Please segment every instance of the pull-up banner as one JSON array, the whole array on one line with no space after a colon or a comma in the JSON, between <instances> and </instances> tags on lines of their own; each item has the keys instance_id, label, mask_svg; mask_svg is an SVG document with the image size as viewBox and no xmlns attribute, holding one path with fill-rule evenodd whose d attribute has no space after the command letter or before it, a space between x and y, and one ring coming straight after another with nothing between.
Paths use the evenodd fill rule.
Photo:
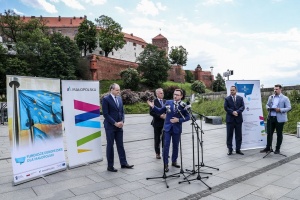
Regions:
<instances>
[{"instance_id":1,"label":"pull-up banner","mask_svg":"<svg viewBox=\"0 0 300 200\"><path fill-rule=\"evenodd\" d=\"M103 160L102 152L101 137L100 109L99 86L99 81L80 81L62 80L62 90L63 104L64 124L68 149L67 153L69 164L69 168L75 167L89 163Z\"/></svg>"},{"instance_id":2,"label":"pull-up banner","mask_svg":"<svg viewBox=\"0 0 300 200\"><path fill-rule=\"evenodd\" d=\"M6 76L7 88L7 99L9 136L11 147L12 162L14 181L14 185L49 174L66 169L63 141L62 126L61 98L60 93L60 79L51 79L31 77Z\"/></svg>"},{"instance_id":3,"label":"pull-up banner","mask_svg":"<svg viewBox=\"0 0 300 200\"><path fill-rule=\"evenodd\" d=\"M261 148L266 146L267 135L265 131L264 119L263 115L261 99L260 84L260 80L226 80L227 95L230 95L230 87L235 86L237 90L237 95L242 96L244 100L245 108L242 114L243 115L242 134L242 144L241 149L248 149ZM235 148L235 141L232 142Z\"/></svg>"}]
</instances>

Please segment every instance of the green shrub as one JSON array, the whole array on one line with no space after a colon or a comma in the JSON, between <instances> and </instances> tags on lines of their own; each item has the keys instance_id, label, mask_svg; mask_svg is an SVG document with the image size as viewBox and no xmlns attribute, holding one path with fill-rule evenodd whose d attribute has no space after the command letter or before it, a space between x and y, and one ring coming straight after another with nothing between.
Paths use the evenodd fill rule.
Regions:
<instances>
[{"instance_id":1,"label":"green shrub","mask_svg":"<svg viewBox=\"0 0 300 200\"><path fill-rule=\"evenodd\" d=\"M196 82L195 80L191 86L191 90L194 90L192 91L202 94L200 93L205 93L205 90L206 88L204 83L198 80L196 80Z\"/></svg>"},{"instance_id":2,"label":"green shrub","mask_svg":"<svg viewBox=\"0 0 300 200\"><path fill-rule=\"evenodd\" d=\"M137 90L140 82L140 76L137 70L133 68L127 68L127 69L120 72L120 75L123 81L123 85L125 88L126 89Z\"/></svg>"}]
</instances>

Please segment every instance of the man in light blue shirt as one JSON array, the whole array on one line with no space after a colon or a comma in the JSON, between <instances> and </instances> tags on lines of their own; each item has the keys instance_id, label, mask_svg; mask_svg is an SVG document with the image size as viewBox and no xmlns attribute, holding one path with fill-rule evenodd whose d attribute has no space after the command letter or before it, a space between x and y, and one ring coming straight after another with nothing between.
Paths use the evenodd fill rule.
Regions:
<instances>
[{"instance_id":1,"label":"man in light blue shirt","mask_svg":"<svg viewBox=\"0 0 300 200\"><path fill-rule=\"evenodd\" d=\"M281 93L282 89L281 85L278 84L274 86L274 94L270 96L269 95L268 101L266 105L266 107L269 112L268 118L267 121L267 143L266 148L260 151L262 153L267 153L272 150L272 142L274 130L276 129L277 137L277 141L276 145L275 154L279 154L280 152L280 147L282 143L283 137L283 133L282 135L284 124L284 123L288 121L287 116L287 112L291 110L291 106L289 98Z\"/></svg>"}]
</instances>

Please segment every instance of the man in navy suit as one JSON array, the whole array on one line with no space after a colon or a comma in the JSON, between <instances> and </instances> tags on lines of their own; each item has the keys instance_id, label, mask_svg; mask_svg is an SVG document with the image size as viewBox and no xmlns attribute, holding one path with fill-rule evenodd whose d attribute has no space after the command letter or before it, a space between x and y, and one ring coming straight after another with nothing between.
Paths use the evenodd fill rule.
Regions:
<instances>
[{"instance_id":1,"label":"man in navy suit","mask_svg":"<svg viewBox=\"0 0 300 200\"><path fill-rule=\"evenodd\" d=\"M233 132L235 132L236 148L236 153L241 155L245 155L240 150L242 142L242 125L243 121L242 112L243 112L245 108L244 104L243 97L236 95L236 88L235 86L231 86L230 90L230 94L229 96L225 98L224 107L226 114L227 137L227 141L228 155L232 155L233 148L232 146Z\"/></svg>"},{"instance_id":2,"label":"man in navy suit","mask_svg":"<svg viewBox=\"0 0 300 200\"><path fill-rule=\"evenodd\" d=\"M122 100L119 95L120 93L120 86L115 83L110 86L110 94L104 97L102 103L102 108L104 119L105 117L104 123L105 133L106 131L107 146L106 153L108 165L107 170L113 172L117 172L117 169L114 168L114 141L116 141L117 149L121 166L121 168L133 168L133 165L129 165L127 162L123 142L123 134L124 116L124 112Z\"/></svg>"},{"instance_id":3,"label":"man in navy suit","mask_svg":"<svg viewBox=\"0 0 300 200\"><path fill-rule=\"evenodd\" d=\"M182 123L187 121L191 119L190 118L188 111L182 105L181 100L183 97L183 91L180 89L175 89L173 96L173 100L168 100L162 108L157 108L159 107L154 106L154 103L148 100L147 102L154 112L161 114L166 113L165 123L164 124L164 145L163 154L164 168L165 172L169 172L168 163L169 151L171 136L172 138L173 147L172 158L172 166L177 167L175 168L180 168L180 165L177 164L179 142L180 140L182 129Z\"/></svg>"},{"instance_id":4,"label":"man in navy suit","mask_svg":"<svg viewBox=\"0 0 300 200\"><path fill-rule=\"evenodd\" d=\"M164 123L164 122L166 115L165 113L161 114L158 114L152 110L151 106L150 108L150 114L153 118L151 125L153 126L154 130L154 147L157 159L161 159L160 152L160 147L161 139ZM162 88L158 88L155 92L157 98L154 101L154 105L159 108L163 107L163 106L166 102L166 100L162 98L164 98L164 93ZM162 143L163 145L163 142Z\"/></svg>"},{"instance_id":5,"label":"man in navy suit","mask_svg":"<svg viewBox=\"0 0 300 200\"><path fill-rule=\"evenodd\" d=\"M283 131L284 123L288 121L287 114L287 112L291 110L291 106L290 101L288 97L282 94L282 87L279 83L274 86L274 94L270 96L269 95L268 101L266 105L267 110L269 111L269 115L267 121L267 143L266 148L260 151L262 153L268 153L269 151L273 151L271 147L272 147L273 134L276 128L277 137L277 141L276 145L275 154L280 154L280 148L282 143L283 137Z\"/></svg>"}]
</instances>

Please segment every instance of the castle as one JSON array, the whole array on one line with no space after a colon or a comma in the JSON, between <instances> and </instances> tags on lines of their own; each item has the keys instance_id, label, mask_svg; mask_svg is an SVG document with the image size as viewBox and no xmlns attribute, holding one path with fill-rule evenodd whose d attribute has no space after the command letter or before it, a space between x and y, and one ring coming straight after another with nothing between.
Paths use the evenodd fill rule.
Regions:
<instances>
[{"instance_id":1,"label":"castle","mask_svg":"<svg viewBox=\"0 0 300 200\"><path fill-rule=\"evenodd\" d=\"M124 33L124 39L126 43L122 49L114 50L106 57L104 55L104 51L98 46L92 53L88 53L87 56L90 62L89 64L91 73L91 80L113 80L120 79L120 71L129 68L127 67L137 68L138 64L135 62L140 53L142 52L147 44L143 39L132 34ZM35 18L40 19L46 22L46 26L50 29L50 33L55 32L59 32L73 39L78 32L78 28L82 22L86 19L86 16L82 17L42 17L44 16L36 17L35 16L27 17L24 16L20 18L25 21ZM211 71L202 71L202 68L199 64L194 70L190 70L194 76L194 79L201 81L207 86L205 87L211 88L214 77ZM181 83L185 82L185 72L182 66L178 65L173 65L168 72L168 80ZM161 34L159 34L152 39L152 44L164 50L168 53L169 49L169 44L168 39Z\"/></svg>"}]
</instances>

